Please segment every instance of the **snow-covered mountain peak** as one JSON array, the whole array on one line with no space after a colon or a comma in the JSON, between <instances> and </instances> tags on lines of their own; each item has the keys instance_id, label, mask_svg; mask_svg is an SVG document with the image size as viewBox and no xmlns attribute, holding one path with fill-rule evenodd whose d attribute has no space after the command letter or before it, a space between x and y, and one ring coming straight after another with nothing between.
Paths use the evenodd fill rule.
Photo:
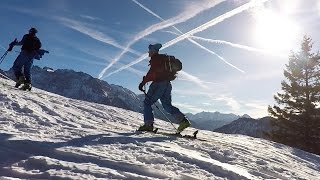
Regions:
<instances>
[{"instance_id":1,"label":"snow-covered mountain peak","mask_svg":"<svg viewBox=\"0 0 320 180\"><path fill-rule=\"evenodd\" d=\"M146 133L136 133L135 129L144 122L141 114L131 111L119 108L67 98L35 88L30 92L26 92L13 88L14 82L0 79L0 162L0 173L1 179L104 179L317 179L320 175L319 171L320 165L320 157L316 155L265 140L239 135L228 135L206 131L200 131L198 140L193 140L158 134ZM155 126L160 127L166 132L173 131L169 123L157 119ZM184 133L191 133L194 129L190 128Z\"/></svg>"},{"instance_id":2,"label":"snow-covered mountain peak","mask_svg":"<svg viewBox=\"0 0 320 180\"><path fill-rule=\"evenodd\" d=\"M251 118L251 116L247 114L245 114L240 117L244 118Z\"/></svg>"}]
</instances>

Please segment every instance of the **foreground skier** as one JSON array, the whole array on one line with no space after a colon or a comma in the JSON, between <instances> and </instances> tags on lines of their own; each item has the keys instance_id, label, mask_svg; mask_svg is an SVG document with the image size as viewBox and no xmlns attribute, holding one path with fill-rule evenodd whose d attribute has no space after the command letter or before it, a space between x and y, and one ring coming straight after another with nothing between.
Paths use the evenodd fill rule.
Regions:
<instances>
[{"instance_id":1,"label":"foreground skier","mask_svg":"<svg viewBox=\"0 0 320 180\"><path fill-rule=\"evenodd\" d=\"M139 85L139 90L146 92L143 88L147 82L152 81L152 82L146 95L144 102L144 124L137 131L153 131L154 115L151 107L159 98L161 102L163 107L163 108L175 118L176 122L180 123L176 133L182 132L183 130L191 125L190 121L186 117L178 108L172 105L171 100L171 96L172 86L170 81L174 80L176 76L176 72L172 70L171 64L163 63L170 61L170 57L173 62L174 58L175 57L162 54L158 54L159 50L162 46L161 44L155 44L153 45L149 45L149 51L148 51L150 59L150 68L147 74L143 78L142 82ZM168 65L170 67L170 71L167 70Z\"/></svg>"}]
</instances>

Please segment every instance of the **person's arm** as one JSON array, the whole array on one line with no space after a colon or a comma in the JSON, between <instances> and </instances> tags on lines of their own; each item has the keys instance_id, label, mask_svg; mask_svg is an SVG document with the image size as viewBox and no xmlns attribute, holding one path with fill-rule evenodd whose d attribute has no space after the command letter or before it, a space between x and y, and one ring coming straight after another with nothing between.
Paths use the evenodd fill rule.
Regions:
<instances>
[{"instance_id":1,"label":"person's arm","mask_svg":"<svg viewBox=\"0 0 320 180\"><path fill-rule=\"evenodd\" d=\"M150 81L154 81L155 79L155 67L156 67L155 63L155 59L153 58L151 58L150 63L150 68L146 75L142 77L144 78L143 79L139 85L139 90L144 91L146 91L143 88L146 83Z\"/></svg>"},{"instance_id":2,"label":"person's arm","mask_svg":"<svg viewBox=\"0 0 320 180\"><path fill-rule=\"evenodd\" d=\"M157 61L155 59L151 59L150 62L150 68L146 75L143 77L143 81L142 81L144 84L148 82L156 80L156 73Z\"/></svg>"},{"instance_id":3,"label":"person's arm","mask_svg":"<svg viewBox=\"0 0 320 180\"><path fill-rule=\"evenodd\" d=\"M40 39L36 38L36 42L37 41L35 49L40 49L42 47L42 43L41 43Z\"/></svg>"},{"instance_id":4,"label":"person's arm","mask_svg":"<svg viewBox=\"0 0 320 180\"><path fill-rule=\"evenodd\" d=\"M20 46L24 44L25 40L27 35L24 35L21 41L17 41L13 44L16 45Z\"/></svg>"}]
</instances>

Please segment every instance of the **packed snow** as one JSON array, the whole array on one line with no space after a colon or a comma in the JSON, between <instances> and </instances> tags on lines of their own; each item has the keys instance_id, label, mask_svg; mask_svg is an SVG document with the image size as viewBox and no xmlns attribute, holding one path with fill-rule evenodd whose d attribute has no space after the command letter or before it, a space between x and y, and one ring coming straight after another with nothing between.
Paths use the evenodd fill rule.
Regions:
<instances>
[{"instance_id":1,"label":"packed snow","mask_svg":"<svg viewBox=\"0 0 320 180\"><path fill-rule=\"evenodd\" d=\"M30 93L16 89L13 81L0 79L0 179L137 179L222 179L320 179L320 156L309 153L290 147L265 140L241 135L229 135L202 130L198 134L199 139L188 139L160 134L146 133L138 133L134 131L143 123L143 115L135 112L109 106L71 99L34 88ZM174 130L169 123L157 119L155 126L160 127L162 132L169 132ZM191 134L196 129L188 128L184 134Z\"/></svg>"}]
</instances>

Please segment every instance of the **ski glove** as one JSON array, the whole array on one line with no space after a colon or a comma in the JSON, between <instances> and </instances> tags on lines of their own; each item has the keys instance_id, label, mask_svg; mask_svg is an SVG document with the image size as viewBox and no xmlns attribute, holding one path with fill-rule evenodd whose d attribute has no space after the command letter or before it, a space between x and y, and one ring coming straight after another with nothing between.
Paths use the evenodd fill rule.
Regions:
<instances>
[{"instance_id":1,"label":"ski glove","mask_svg":"<svg viewBox=\"0 0 320 180\"><path fill-rule=\"evenodd\" d=\"M144 92L145 90L144 91L143 86L146 84L142 82L139 84L139 90Z\"/></svg>"},{"instance_id":2,"label":"ski glove","mask_svg":"<svg viewBox=\"0 0 320 180\"><path fill-rule=\"evenodd\" d=\"M9 47L7 51L12 51L13 48L17 42L17 39L14 40L14 41L9 44Z\"/></svg>"}]
</instances>

